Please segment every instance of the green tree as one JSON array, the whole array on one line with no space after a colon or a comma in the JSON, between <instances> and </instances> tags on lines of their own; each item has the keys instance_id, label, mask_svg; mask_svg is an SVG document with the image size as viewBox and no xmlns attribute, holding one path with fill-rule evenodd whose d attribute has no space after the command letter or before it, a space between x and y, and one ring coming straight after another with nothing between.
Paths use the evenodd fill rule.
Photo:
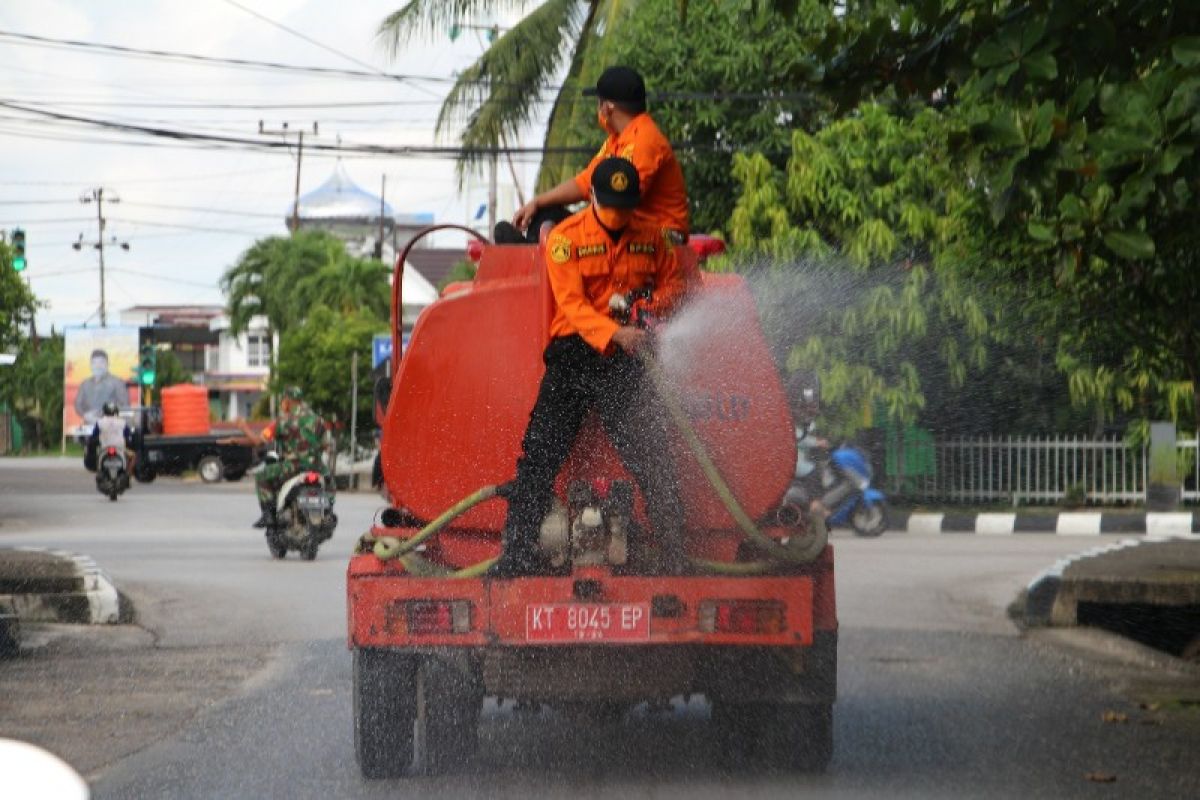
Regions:
<instances>
[{"instance_id":1,"label":"green tree","mask_svg":"<svg viewBox=\"0 0 1200 800\"><path fill-rule=\"evenodd\" d=\"M21 343L24 339L38 307L37 301L23 276L12 268L12 249L6 242L0 242L0 351L7 351Z\"/></svg>"},{"instance_id":2,"label":"green tree","mask_svg":"<svg viewBox=\"0 0 1200 800\"><path fill-rule=\"evenodd\" d=\"M775 15L756 13L753 0L732 0L727 2L691 4L684 24L675 3L663 2L630 3L606 30L597 49L586 58L582 76L593 82L603 68L615 63L628 65L642 73L651 96L650 110L660 128L673 143L686 178L692 210L692 227L698 231L726 230L738 188L730 169L731 154L751 150L764 154L772 164L780 168L789 156L791 129L814 130L823 119L827 103L794 77L807 69L805 35L823 26L831 12L817 0L800 2L788 25ZM602 140L592 103L576 103L559 143L585 143L591 147L582 154L547 154L542 172L553 169L555 179L568 177L584 165Z\"/></svg>"},{"instance_id":3,"label":"green tree","mask_svg":"<svg viewBox=\"0 0 1200 800\"><path fill-rule=\"evenodd\" d=\"M1200 424L1200 327L1192 322L1199 291L1194 275L1196 195L1200 166L1200 5L1119 0L893 2L854 5L813 40L813 53L823 66L823 87L849 109L858 99L887 90L944 105L969 126L952 154L975 192L986 201L991 233L970 263L979 274L1003 275L1035 292L1054 296L1054 303L1075 315L1073 333L1059 339L1059 361L1079 399L1118 409L1181 414Z\"/></svg>"},{"instance_id":4,"label":"green tree","mask_svg":"<svg viewBox=\"0 0 1200 800\"><path fill-rule=\"evenodd\" d=\"M516 24L496 37L476 62L459 74L439 113L436 130L441 135L462 123L460 170L486 156L484 152L517 141L522 128L539 116L547 98L554 98L545 144L556 147L559 131L578 100L585 58L596 45L606 25L627 5L635 4L638 0L546 0L537 4ZM410 0L379 23L378 38L393 55L415 36L438 38L449 37L452 29L479 16L527 5L522 3L487 0ZM564 64L569 64L566 80L556 91L546 88Z\"/></svg>"},{"instance_id":5,"label":"green tree","mask_svg":"<svg viewBox=\"0 0 1200 800\"><path fill-rule=\"evenodd\" d=\"M169 350L160 350L157 355L155 382L152 391L152 403L161 405L161 395L162 389L171 386L191 382L192 376L183 366L176 355Z\"/></svg>"},{"instance_id":6,"label":"green tree","mask_svg":"<svg viewBox=\"0 0 1200 800\"><path fill-rule=\"evenodd\" d=\"M265 316L272 330L282 333L302 321L306 308L298 299L296 288L302 280L345 256L343 243L331 235L321 231L301 231L290 237L270 237L255 242L221 278L220 285L225 296L233 334L244 333L255 316Z\"/></svg>"},{"instance_id":7,"label":"green tree","mask_svg":"<svg viewBox=\"0 0 1200 800\"><path fill-rule=\"evenodd\" d=\"M364 378L370 373L373 335L387 330L387 323L367 310L355 310L348 313L338 313L325 306L315 307L300 325L281 336L280 351L273 382L275 389L294 384L304 388L306 402L329 420L349 421L352 378L351 372L352 354L358 352L360 381L357 413L365 426L372 417L372 393Z\"/></svg>"},{"instance_id":8,"label":"green tree","mask_svg":"<svg viewBox=\"0 0 1200 800\"><path fill-rule=\"evenodd\" d=\"M19 349L15 364L1 369L0 399L9 404L27 431L31 434L27 446L35 448L49 448L57 445L61 439L63 406L64 339L60 334L40 339L35 345L27 340Z\"/></svg>"}]
</instances>

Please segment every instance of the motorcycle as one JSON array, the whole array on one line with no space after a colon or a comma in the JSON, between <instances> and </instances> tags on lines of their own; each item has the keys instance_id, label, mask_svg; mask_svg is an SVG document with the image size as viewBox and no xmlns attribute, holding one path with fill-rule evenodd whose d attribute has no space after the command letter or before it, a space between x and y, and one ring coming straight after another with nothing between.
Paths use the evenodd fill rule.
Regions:
<instances>
[{"instance_id":1,"label":"motorcycle","mask_svg":"<svg viewBox=\"0 0 1200 800\"><path fill-rule=\"evenodd\" d=\"M100 493L108 496L111 501L116 501L121 493L128 489L130 485L125 453L116 447L108 446L100 453L96 473L96 486Z\"/></svg>"},{"instance_id":2,"label":"motorcycle","mask_svg":"<svg viewBox=\"0 0 1200 800\"><path fill-rule=\"evenodd\" d=\"M827 445L819 441L804 447L802 443L807 435L802 435L795 478L785 498L787 502L806 509L814 498L830 511L826 523L831 527L849 523L856 535L863 537L879 537L887 528L886 498L883 493L871 486L872 470L865 454L857 448L847 445L841 445L830 452Z\"/></svg>"},{"instance_id":3,"label":"motorcycle","mask_svg":"<svg viewBox=\"0 0 1200 800\"><path fill-rule=\"evenodd\" d=\"M304 470L292 477L281 487L276 500L277 505L273 521L266 527L266 538L269 551L274 558L282 560L290 549L295 549L304 560L315 560L319 545L331 538L337 523L337 516L333 512L334 498L326 477L314 470Z\"/></svg>"}]
</instances>

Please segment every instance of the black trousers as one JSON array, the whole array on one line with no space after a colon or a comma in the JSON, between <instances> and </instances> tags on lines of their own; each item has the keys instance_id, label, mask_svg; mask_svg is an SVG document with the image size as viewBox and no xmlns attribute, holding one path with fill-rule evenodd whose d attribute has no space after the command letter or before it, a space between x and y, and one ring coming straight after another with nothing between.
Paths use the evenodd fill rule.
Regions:
<instances>
[{"instance_id":1,"label":"black trousers","mask_svg":"<svg viewBox=\"0 0 1200 800\"><path fill-rule=\"evenodd\" d=\"M595 411L622 460L643 493L651 526L662 548L670 554L682 554L682 511L679 489L667 437L666 418L644 372L642 362L618 349L613 356L601 355L576 334L551 341L543 356L546 369L523 441L523 454L518 460L505 528L505 547L529 554L536 546L541 522L551 506L554 482L575 441L588 412Z\"/></svg>"}]
</instances>

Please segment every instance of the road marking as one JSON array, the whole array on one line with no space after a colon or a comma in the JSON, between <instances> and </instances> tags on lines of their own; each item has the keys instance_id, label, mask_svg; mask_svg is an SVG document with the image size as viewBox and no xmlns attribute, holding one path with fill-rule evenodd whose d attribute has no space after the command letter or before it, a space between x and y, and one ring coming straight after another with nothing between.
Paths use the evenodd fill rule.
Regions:
<instances>
[{"instance_id":1,"label":"road marking","mask_svg":"<svg viewBox=\"0 0 1200 800\"><path fill-rule=\"evenodd\" d=\"M1068 512L1058 514L1056 533L1063 535L1100 535L1102 514L1097 512Z\"/></svg>"}]
</instances>

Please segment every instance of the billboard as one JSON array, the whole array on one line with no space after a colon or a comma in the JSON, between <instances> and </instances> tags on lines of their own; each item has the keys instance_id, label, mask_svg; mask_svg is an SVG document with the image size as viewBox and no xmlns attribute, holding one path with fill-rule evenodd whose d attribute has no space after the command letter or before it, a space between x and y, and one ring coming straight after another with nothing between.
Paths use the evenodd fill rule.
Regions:
<instances>
[{"instance_id":1,"label":"billboard","mask_svg":"<svg viewBox=\"0 0 1200 800\"><path fill-rule=\"evenodd\" d=\"M88 435L106 402L114 402L123 410L135 405L137 400L136 369L138 361L139 328L119 326L102 328L68 327L64 329L64 382L63 431L66 436Z\"/></svg>"}]
</instances>

